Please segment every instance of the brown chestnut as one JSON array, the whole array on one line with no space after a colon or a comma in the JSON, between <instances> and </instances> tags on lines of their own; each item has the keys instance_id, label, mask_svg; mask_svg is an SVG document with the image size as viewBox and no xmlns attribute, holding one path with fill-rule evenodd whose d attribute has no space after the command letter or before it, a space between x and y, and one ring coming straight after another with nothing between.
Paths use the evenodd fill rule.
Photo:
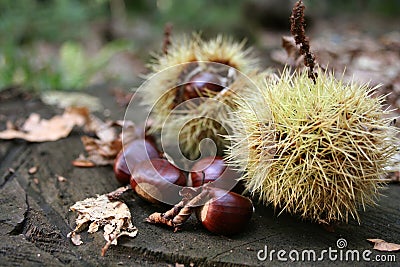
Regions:
<instances>
[{"instance_id":1,"label":"brown chestnut","mask_svg":"<svg viewBox=\"0 0 400 267\"><path fill-rule=\"evenodd\" d=\"M117 180L122 184L129 184L131 175L130 170L132 171L135 165L142 161L147 159L160 158L159 153L154 144L150 140L146 139L136 139L125 146L118 154L114 162L114 173Z\"/></svg>"},{"instance_id":2,"label":"brown chestnut","mask_svg":"<svg viewBox=\"0 0 400 267\"><path fill-rule=\"evenodd\" d=\"M205 72L200 72L192 77L189 81L184 87L184 98L186 99L190 99L198 97L205 93L206 89L211 91L218 92L222 90L224 86L220 86L221 82L217 75L213 73L204 71Z\"/></svg>"},{"instance_id":3,"label":"brown chestnut","mask_svg":"<svg viewBox=\"0 0 400 267\"><path fill-rule=\"evenodd\" d=\"M161 200L166 203L177 203L175 202L179 197L179 192L180 188L173 185L186 186L186 178L184 174L167 160L165 159L152 159L150 160L146 160L136 164L132 171L132 175L130 181L133 190L142 198L152 203L159 203Z\"/></svg>"},{"instance_id":4,"label":"brown chestnut","mask_svg":"<svg viewBox=\"0 0 400 267\"><path fill-rule=\"evenodd\" d=\"M204 184L213 182L214 183L213 187L216 187L235 192L240 193L244 191L244 188L241 182L236 180L240 175L232 169L227 167L222 157L206 157L196 162L191 169L191 171L189 174L189 181L191 182L191 186L196 187L202 186Z\"/></svg>"},{"instance_id":5,"label":"brown chestnut","mask_svg":"<svg viewBox=\"0 0 400 267\"><path fill-rule=\"evenodd\" d=\"M254 208L251 200L236 193L232 192L228 192L224 190L216 188L210 188L210 192L211 198L204 205L197 208L196 211L196 215L206 229L214 233L224 235L231 235L236 234L244 230L244 229L250 220L254 211Z\"/></svg>"},{"instance_id":6,"label":"brown chestnut","mask_svg":"<svg viewBox=\"0 0 400 267\"><path fill-rule=\"evenodd\" d=\"M223 172L225 171L226 167L222 157L206 157L196 162L191 169L189 176L191 182L193 187L198 187L210 182L213 182L220 177Z\"/></svg>"}]
</instances>

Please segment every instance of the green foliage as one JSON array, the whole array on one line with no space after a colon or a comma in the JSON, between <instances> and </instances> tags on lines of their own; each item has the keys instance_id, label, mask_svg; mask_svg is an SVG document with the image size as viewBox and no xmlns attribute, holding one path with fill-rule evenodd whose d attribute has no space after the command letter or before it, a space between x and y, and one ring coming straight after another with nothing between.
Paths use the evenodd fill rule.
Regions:
<instances>
[{"instance_id":1,"label":"green foliage","mask_svg":"<svg viewBox=\"0 0 400 267\"><path fill-rule=\"evenodd\" d=\"M200 1L196 0L160 0L156 1L138 0L133 1L125 1L129 13L136 17L141 16L147 20L151 20L157 28L162 28L165 23L171 22L176 30L189 31L201 31L211 36L221 32L232 31L232 28L240 27L244 23L244 19L242 12L242 8L246 1L236 0L204 0Z\"/></svg>"},{"instance_id":2,"label":"green foliage","mask_svg":"<svg viewBox=\"0 0 400 267\"><path fill-rule=\"evenodd\" d=\"M70 41L63 44L60 50L59 57L48 60L39 64L36 60L32 59L29 52L20 48L9 46L0 54L0 90L9 86L18 85L28 89L39 90L62 90L81 89L87 86L95 74L105 67L110 58L116 53L130 48L129 44L125 42L113 42L106 45L93 57L89 57L84 50L83 46L75 42Z\"/></svg>"},{"instance_id":3,"label":"green foliage","mask_svg":"<svg viewBox=\"0 0 400 267\"><path fill-rule=\"evenodd\" d=\"M20 0L1 0L0 5L0 52L0 90L8 87L17 85L26 89L37 90L59 90L80 89L88 85L93 76L104 67L113 54L129 48L128 43L115 42L105 45L94 57L89 57L79 41L87 37L94 19L104 18L108 11L107 7L109 0L96 1L84 0L32 0L28 1ZM59 54L49 58L43 58L34 47L38 41L48 43L53 47L61 46Z\"/></svg>"},{"instance_id":4,"label":"green foliage","mask_svg":"<svg viewBox=\"0 0 400 267\"><path fill-rule=\"evenodd\" d=\"M104 13L104 4L91 1L65 0L40 1L34 0L27 1L19 0L1 0L0 5L0 44L11 43L15 44L28 43L34 40L40 39L41 40L61 42L70 39L76 39L82 36L88 29L88 23L97 15Z\"/></svg>"}]
</instances>

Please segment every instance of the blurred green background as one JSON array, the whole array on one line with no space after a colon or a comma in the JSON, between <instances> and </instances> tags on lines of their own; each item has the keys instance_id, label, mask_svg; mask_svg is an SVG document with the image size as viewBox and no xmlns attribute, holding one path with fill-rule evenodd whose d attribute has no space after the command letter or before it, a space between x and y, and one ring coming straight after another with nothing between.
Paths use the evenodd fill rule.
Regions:
<instances>
[{"instance_id":1,"label":"blurred green background","mask_svg":"<svg viewBox=\"0 0 400 267\"><path fill-rule=\"evenodd\" d=\"M115 82L130 84L138 74L145 71L144 63L150 59L149 52L161 50L164 24L168 22L173 24L175 34L199 31L206 37L213 36L220 32L231 34L238 38L247 38L252 45L261 45L260 33L268 31L289 33L288 19L294 1L286 0L249 0L245 1L233 0L133 0L1 0L0 5L0 90L16 86L29 90L39 91L46 90L75 90L84 88L94 83ZM400 10L400 0L361 0L351 1L339 0L335 1L305 0L307 20L310 27L324 20L341 20L345 23L355 19L354 13L365 24L365 17L372 17L394 27L392 21L396 21ZM371 29L378 27L371 21Z\"/></svg>"}]
</instances>

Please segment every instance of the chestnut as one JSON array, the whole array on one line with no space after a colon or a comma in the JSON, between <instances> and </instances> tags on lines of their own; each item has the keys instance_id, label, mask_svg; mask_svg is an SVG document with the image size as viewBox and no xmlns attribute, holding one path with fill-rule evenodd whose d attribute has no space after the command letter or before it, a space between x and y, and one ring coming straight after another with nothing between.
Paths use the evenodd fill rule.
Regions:
<instances>
[{"instance_id":1,"label":"chestnut","mask_svg":"<svg viewBox=\"0 0 400 267\"><path fill-rule=\"evenodd\" d=\"M216 156L218 157L206 157L198 161L193 165L189 174L189 182L191 182L191 186L196 187L202 186L204 184L209 183L213 183L213 187L216 187L235 192L240 193L244 191L244 187L240 181L238 183L239 174L225 165L225 162L222 157Z\"/></svg>"},{"instance_id":2,"label":"chestnut","mask_svg":"<svg viewBox=\"0 0 400 267\"><path fill-rule=\"evenodd\" d=\"M228 192L224 190L216 188L210 188L210 198L204 205L197 208L196 211L196 215L206 229L214 233L224 235L233 235L243 231L250 220L254 211L254 207L251 200L236 193L232 192Z\"/></svg>"},{"instance_id":3,"label":"chestnut","mask_svg":"<svg viewBox=\"0 0 400 267\"><path fill-rule=\"evenodd\" d=\"M129 184L131 175L130 170L132 170L136 164L142 161L147 159L160 158L160 155L153 142L147 139L136 139L125 146L118 154L114 162L114 173L117 180L122 184Z\"/></svg>"},{"instance_id":4,"label":"chestnut","mask_svg":"<svg viewBox=\"0 0 400 267\"><path fill-rule=\"evenodd\" d=\"M189 179L191 182L193 187L198 187L210 182L213 182L219 178L226 168L225 164L222 157L205 157L194 164L189 175Z\"/></svg>"},{"instance_id":5,"label":"chestnut","mask_svg":"<svg viewBox=\"0 0 400 267\"><path fill-rule=\"evenodd\" d=\"M221 82L217 75L213 73L204 71L200 72L192 77L189 81L184 87L184 97L186 100L198 97L205 93L206 89L211 91L218 92L222 90L224 86L220 86Z\"/></svg>"},{"instance_id":6,"label":"chestnut","mask_svg":"<svg viewBox=\"0 0 400 267\"><path fill-rule=\"evenodd\" d=\"M186 178L184 174L167 160L165 159L152 159L150 160L146 160L136 164L132 171L130 182L132 188L140 197L149 202L154 203L160 203L161 199L165 203L176 203L176 199L179 198L179 193L180 187L176 186L186 186Z\"/></svg>"}]
</instances>

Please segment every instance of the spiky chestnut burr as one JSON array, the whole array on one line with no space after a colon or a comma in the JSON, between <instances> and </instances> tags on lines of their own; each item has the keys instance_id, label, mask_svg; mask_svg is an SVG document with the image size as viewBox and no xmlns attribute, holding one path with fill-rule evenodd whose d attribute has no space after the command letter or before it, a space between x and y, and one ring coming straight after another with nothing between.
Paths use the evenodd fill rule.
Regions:
<instances>
[{"instance_id":1,"label":"spiky chestnut burr","mask_svg":"<svg viewBox=\"0 0 400 267\"><path fill-rule=\"evenodd\" d=\"M309 220L328 223L339 221L348 221L349 215L359 221L358 208L374 204L379 194L378 190L387 166L395 152L398 141L395 136L398 131L390 123L389 112L383 109L384 96L373 96L375 88L370 88L366 85L348 84L334 78L331 74L319 72L315 84L304 72L291 74L286 69L279 79L260 79L256 81L261 91L257 94L251 92L236 100L239 106L236 112L241 118L241 123L236 122L231 138L233 145L229 148L227 161L245 171L244 180L248 191L257 196L266 204L271 204L276 208Z\"/></svg>"},{"instance_id":2,"label":"spiky chestnut burr","mask_svg":"<svg viewBox=\"0 0 400 267\"><path fill-rule=\"evenodd\" d=\"M150 66L152 72L142 87L143 103L151 108L151 117L153 121L150 132L159 132L162 128L167 138L179 136L180 147L185 155L192 159L199 156L199 141L205 138L211 138L218 148L222 148L224 144L223 138L218 134L226 134L226 126L222 124L226 119L231 97L227 91L232 90L239 75L248 74L254 70L258 64L257 60L251 56L251 49L244 49L245 42L238 43L227 37L221 36L206 42L197 35L193 35L192 38L185 38L178 40L172 40L166 54L158 56ZM201 100L189 101L187 101L201 97ZM206 101L211 98L216 101Z\"/></svg>"}]
</instances>

